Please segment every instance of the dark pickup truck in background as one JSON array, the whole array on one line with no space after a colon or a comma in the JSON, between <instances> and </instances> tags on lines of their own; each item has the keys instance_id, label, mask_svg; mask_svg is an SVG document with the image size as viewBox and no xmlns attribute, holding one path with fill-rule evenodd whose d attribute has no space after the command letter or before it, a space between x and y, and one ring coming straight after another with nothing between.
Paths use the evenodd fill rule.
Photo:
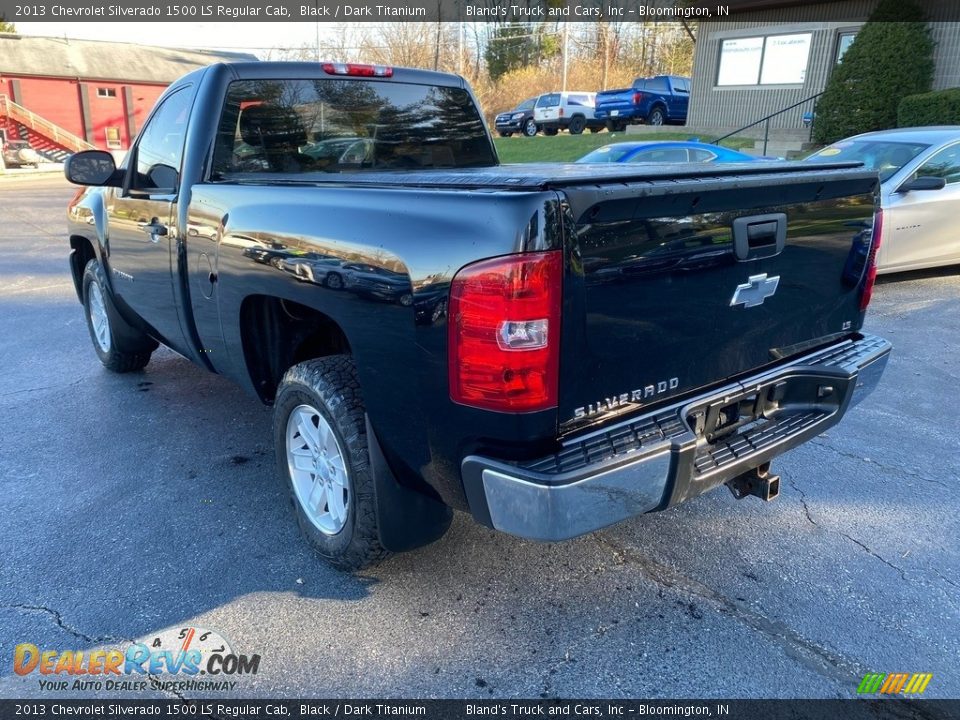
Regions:
<instances>
[{"instance_id":1,"label":"dark pickup truck in background","mask_svg":"<svg viewBox=\"0 0 960 720\"><path fill-rule=\"evenodd\" d=\"M682 124L686 122L690 95L690 79L685 77L664 75L647 78L637 78L630 88L603 91L596 94L595 119L605 121L608 131L623 131L628 124L644 123L657 126L671 123Z\"/></svg>"},{"instance_id":2,"label":"dark pickup truck in background","mask_svg":"<svg viewBox=\"0 0 960 720\"><path fill-rule=\"evenodd\" d=\"M140 370L161 342L200 366L230 378L273 408L277 465L307 539L334 565L353 569L443 535L456 508L501 531L545 541L570 538L648 511L663 510L726 482L737 495L776 496L779 483L768 471L770 459L829 428L878 381L891 347L886 341L860 333L875 277L877 175L852 165L768 163L719 166L501 165L469 88L456 75L364 65L260 62L212 65L176 81L160 99L121 169L105 151L77 152L65 166L70 181L88 186L68 207L72 273L96 353L107 368L119 372Z\"/></svg>"}]
</instances>

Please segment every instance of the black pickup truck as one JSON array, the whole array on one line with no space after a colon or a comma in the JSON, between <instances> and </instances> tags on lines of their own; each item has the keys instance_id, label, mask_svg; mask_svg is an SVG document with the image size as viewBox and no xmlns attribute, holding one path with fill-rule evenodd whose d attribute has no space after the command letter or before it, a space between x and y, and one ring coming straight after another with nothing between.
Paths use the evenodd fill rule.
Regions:
<instances>
[{"instance_id":1,"label":"black pickup truck","mask_svg":"<svg viewBox=\"0 0 960 720\"><path fill-rule=\"evenodd\" d=\"M230 378L273 408L277 465L304 533L323 556L341 568L359 568L386 555L432 542L446 532L455 508L494 528L538 541L567 539L639 514L670 507L724 483L741 495L775 496L780 487L769 460L830 427L878 381L891 347L885 340L860 333L873 285L880 232L876 174L851 165L769 163L717 166L501 165L470 90L461 77L416 70L351 64L262 62L214 65L187 75L165 91L120 169L107 152L87 151L71 156L64 171L72 182L87 186L68 207L72 273L98 357L113 372L140 371L160 342L202 367Z\"/></svg>"}]
</instances>

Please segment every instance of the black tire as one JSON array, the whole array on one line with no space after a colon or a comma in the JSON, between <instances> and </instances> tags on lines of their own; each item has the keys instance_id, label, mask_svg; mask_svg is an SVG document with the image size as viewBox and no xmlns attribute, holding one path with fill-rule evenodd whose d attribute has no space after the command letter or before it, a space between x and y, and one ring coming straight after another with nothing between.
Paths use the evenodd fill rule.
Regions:
<instances>
[{"instance_id":1,"label":"black tire","mask_svg":"<svg viewBox=\"0 0 960 720\"><path fill-rule=\"evenodd\" d=\"M626 126L626 122L619 120L608 120L606 123L607 130L610 132L621 132L625 130Z\"/></svg>"},{"instance_id":2,"label":"black tire","mask_svg":"<svg viewBox=\"0 0 960 720\"><path fill-rule=\"evenodd\" d=\"M148 363L157 343L141 332L125 323L118 315L113 307L103 269L96 259L92 259L86 265L83 276L82 289L84 312L92 343L99 359L107 369L117 373L126 373L143 369ZM95 327L91 305L98 294L103 313L104 340L98 339L98 331Z\"/></svg>"},{"instance_id":3,"label":"black tire","mask_svg":"<svg viewBox=\"0 0 960 720\"><path fill-rule=\"evenodd\" d=\"M313 548L331 565L341 570L355 571L379 562L390 554L380 543L374 486L368 451L364 407L353 361L349 356L338 355L303 362L290 368L283 377L276 397L274 415L274 434L278 471L288 491L300 529ZM297 496L287 459L287 422L294 410L305 403L323 414L343 452L350 492L343 527L333 535L325 532L312 521Z\"/></svg>"},{"instance_id":4,"label":"black tire","mask_svg":"<svg viewBox=\"0 0 960 720\"><path fill-rule=\"evenodd\" d=\"M547 136L556 136L559 132L558 128L554 127L550 128L544 128L543 132Z\"/></svg>"},{"instance_id":5,"label":"black tire","mask_svg":"<svg viewBox=\"0 0 960 720\"><path fill-rule=\"evenodd\" d=\"M326 275L325 283L328 288L338 290L344 288L344 282L342 276L336 272L331 272Z\"/></svg>"},{"instance_id":6,"label":"black tire","mask_svg":"<svg viewBox=\"0 0 960 720\"><path fill-rule=\"evenodd\" d=\"M573 116L568 127L569 134L578 135L582 134L586 126L586 121L584 117L580 115Z\"/></svg>"},{"instance_id":7,"label":"black tire","mask_svg":"<svg viewBox=\"0 0 960 720\"><path fill-rule=\"evenodd\" d=\"M499 133L500 137L509 137L513 134L509 132L500 131Z\"/></svg>"},{"instance_id":8,"label":"black tire","mask_svg":"<svg viewBox=\"0 0 960 720\"><path fill-rule=\"evenodd\" d=\"M530 118L524 123L523 130L523 134L528 137L532 137L536 136L539 130L534 119Z\"/></svg>"},{"instance_id":9,"label":"black tire","mask_svg":"<svg viewBox=\"0 0 960 720\"><path fill-rule=\"evenodd\" d=\"M652 109L647 118L646 123L653 126L661 126L666 124L666 118L662 108L657 107Z\"/></svg>"}]
</instances>

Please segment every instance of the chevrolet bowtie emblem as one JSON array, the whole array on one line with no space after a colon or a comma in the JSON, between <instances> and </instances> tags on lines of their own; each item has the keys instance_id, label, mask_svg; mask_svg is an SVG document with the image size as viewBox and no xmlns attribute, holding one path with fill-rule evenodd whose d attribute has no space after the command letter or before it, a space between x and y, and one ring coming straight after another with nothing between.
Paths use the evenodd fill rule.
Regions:
<instances>
[{"instance_id":1,"label":"chevrolet bowtie emblem","mask_svg":"<svg viewBox=\"0 0 960 720\"><path fill-rule=\"evenodd\" d=\"M747 282L737 286L730 302L730 307L742 305L746 308L761 305L769 297L774 296L781 276L768 277L766 273L758 275L749 276Z\"/></svg>"}]
</instances>

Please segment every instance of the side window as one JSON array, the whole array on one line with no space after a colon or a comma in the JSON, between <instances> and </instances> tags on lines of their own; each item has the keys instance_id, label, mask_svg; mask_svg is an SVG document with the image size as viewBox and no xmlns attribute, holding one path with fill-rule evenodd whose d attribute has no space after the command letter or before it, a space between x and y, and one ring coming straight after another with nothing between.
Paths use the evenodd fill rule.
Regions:
<instances>
[{"instance_id":1,"label":"side window","mask_svg":"<svg viewBox=\"0 0 960 720\"><path fill-rule=\"evenodd\" d=\"M667 83L665 78L655 78L647 81L645 89L651 92L667 93L668 91Z\"/></svg>"},{"instance_id":2,"label":"side window","mask_svg":"<svg viewBox=\"0 0 960 720\"><path fill-rule=\"evenodd\" d=\"M927 160L916 172L916 176L920 177L924 176L944 178L948 184L960 183L960 143L940 151Z\"/></svg>"},{"instance_id":3,"label":"side window","mask_svg":"<svg viewBox=\"0 0 960 720\"><path fill-rule=\"evenodd\" d=\"M694 148L688 150L690 156L690 160L694 162L711 162L717 157L715 153L704 149Z\"/></svg>"},{"instance_id":4,"label":"side window","mask_svg":"<svg viewBox=\"0 0 960 720\"><path fill-rule=\"evenodd\" d=\"M191 93L185 88L165 98L145 127L137 145L136 154L136 166L130 189L141 190L173 190L178 186L187 123L190 109Z\"/></svg>"},{"instance_id":5,"label":"side window","mask_svg":"<svg viewBox=\"0 0 960 720\"><path fill-rule=\"evenodd\" d=\"M641 152L630 159L630 162L673 163L684 163L689 161L686 148L666 148L664 149L654 149Z\"/></svg>"}]
</instances>

